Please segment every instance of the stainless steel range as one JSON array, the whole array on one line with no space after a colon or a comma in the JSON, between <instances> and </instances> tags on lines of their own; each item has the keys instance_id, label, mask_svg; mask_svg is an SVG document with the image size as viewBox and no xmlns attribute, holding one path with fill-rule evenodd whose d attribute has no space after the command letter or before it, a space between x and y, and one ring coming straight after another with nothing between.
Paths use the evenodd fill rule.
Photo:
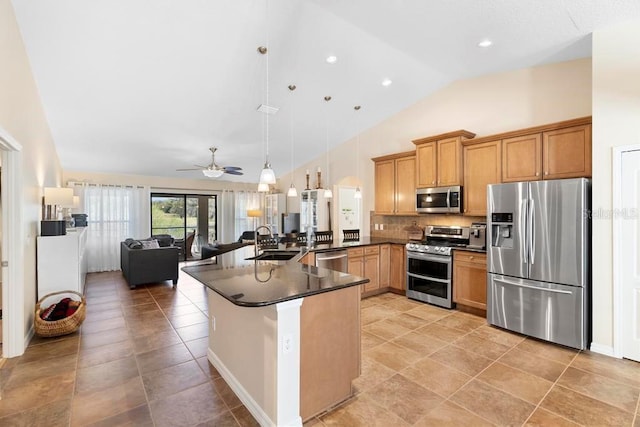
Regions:
<instances>
[{"instance_id":1,"label":"stainless steel range","mask_svg":"<svg viewBox=\"0 0 640 427\"><path fill-rule=\"evenodd\" d=\"M407 297L447 308L453 308L452 293L452 247L464 247L469 244L469 228L453 226L426 226L425 231L425 240L420 242L411 242L406 244L407 254Z\"/></svg>"}]
</instances>

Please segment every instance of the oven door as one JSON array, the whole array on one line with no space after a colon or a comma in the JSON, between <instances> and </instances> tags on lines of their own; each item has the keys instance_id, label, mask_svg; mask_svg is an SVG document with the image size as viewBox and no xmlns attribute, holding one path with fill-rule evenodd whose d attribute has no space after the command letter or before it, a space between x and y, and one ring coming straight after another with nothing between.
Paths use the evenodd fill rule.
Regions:
<instances>
[{"instance_id":1,"label":"oven door","mask_svg":"<svg viewBox=\"0 0 640 427\"><path fill-rule=\"evenodd\" d=\"M448 308L453 308L452 293L452 283L451 278L452 262L450 256L444 256L417 254L411 254L407 253L407 267L408 265L406 295L410 298Z\"/></svg>"}]
</instances>

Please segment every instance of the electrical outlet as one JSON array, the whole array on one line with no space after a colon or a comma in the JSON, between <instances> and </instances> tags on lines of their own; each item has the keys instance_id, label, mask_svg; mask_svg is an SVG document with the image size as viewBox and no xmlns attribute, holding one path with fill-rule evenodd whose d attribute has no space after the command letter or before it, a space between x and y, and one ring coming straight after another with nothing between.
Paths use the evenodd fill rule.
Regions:
<instances>
[{"instance_id":1,"label":"electrical outlet","mask_svg":"<svg viewBox=\"0 0 640 427\"><path fill-rule=\"evenodd\" d=\"M380 224L380 230L384 230L384 224Z\"/></svg>"},{"instance_id":2,"label":"electrical outlet","mask_svg":"<svg viewBox=\"0 0 640 427\"><path fill-rule=\"evenodd\" d=\"M375 223L374 225L374 229L377 230L379 230L379 224Z\"/></svg>"},{"instance_id":3,"label":"electrical outlet","mask_svg":"<svg viewBox=\"0 0 640 427\"><path fill-rule=\"evenodd\" d=\"M293 347L293 338L291 334L287 334L283 336L282 347L283 354L287 354L291 352Z\"/></svg>"},{"instance_id":4,"label":"electrical outlet","mask_svg":"<svg viewBox=\"0 0 640 427\"><path fill-rule=\"evenodd\" d=\"M216 329L216 321L215 316L212 316L211 318L211 322L212 330L215 331Z\"/></svg>"}]
</instances>

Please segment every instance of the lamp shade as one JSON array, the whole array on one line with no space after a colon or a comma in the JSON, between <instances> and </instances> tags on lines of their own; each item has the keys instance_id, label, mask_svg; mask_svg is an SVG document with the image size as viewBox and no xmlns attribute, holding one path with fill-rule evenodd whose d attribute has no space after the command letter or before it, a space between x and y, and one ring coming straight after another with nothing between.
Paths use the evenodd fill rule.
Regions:
<instances>
[{"instance_id":1,"label":"lamp shade","mask_svg":"<svg viewBox=\"0 0 640 427\"><path fill-rule=\"evenodd\" d=\"M259 209L248 209L247 212L247 216L250 217L254 218L258 218L262 216L262 211Z\"/></svg>"},{"instance_id":2,"label":"lamp shade","mask_svg":"<svg viewBox=\"0 0 640 427\"><path fill-rule=\"evenodd\" d=\"M44 187L44 201L46 205L54 205L62 207L73 207L73 189L69 188L51 187Z\"/></svg>"}]
</instances>

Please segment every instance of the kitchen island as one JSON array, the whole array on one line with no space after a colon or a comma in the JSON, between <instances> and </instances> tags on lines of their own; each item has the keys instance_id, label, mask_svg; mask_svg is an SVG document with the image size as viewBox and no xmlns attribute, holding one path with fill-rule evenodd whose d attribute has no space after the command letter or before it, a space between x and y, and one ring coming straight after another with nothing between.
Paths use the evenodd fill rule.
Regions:
<instances>
[{"instance_id":1,"label":"kitchen island","mask_svg":"<svg viewBox=\"0 0 640 427\"><path fill-rule=\"evenodd\" d=\"M247 408L261 425L300 425L306 420L351 396L351 383L360 373L360 285L369 281L364 278L299 263L302 253L298 252L288 261L245 260L254 256L253 247L246 247L221 255L213 262L183 267L184 271L208 287L209 339L208 358Z\"/></svg>"}]
</instances>

